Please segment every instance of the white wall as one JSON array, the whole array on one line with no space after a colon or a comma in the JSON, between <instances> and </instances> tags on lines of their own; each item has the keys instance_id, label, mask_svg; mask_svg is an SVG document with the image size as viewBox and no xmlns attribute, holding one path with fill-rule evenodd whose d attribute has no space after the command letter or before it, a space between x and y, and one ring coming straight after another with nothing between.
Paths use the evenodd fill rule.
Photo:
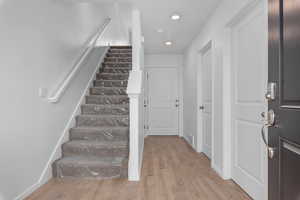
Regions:
<instances>
[{"instance_id":1,"label":"white wall","mask_svg":"<svg viewBox=\"0 0 300 200\"><path fill-rule=\"evenodd\" d=\"M184 99L184 134L188 139L192 136L197 137L197 65L198 67L197 59L198 51L204 47L211 40L213 44L213 63L214 69L213 73L214 79L213 87L214 91L213 96L214 100L216 100L213 106L215 110L213 114L217 117L213 128L214 132L214 144L212 164L215 169L222 175L224 170L223 149L223 139L224 121L223 114L223 110L226 109L226 104L224 107L224 97L229 94L222 94L224 80L223 79L223 64L224 58L222 52L226 51L226 48L224 36L225 27L230 21L242 8L248 4L252 0L231 0L227 1L222 1L219 6L211 16L204 26L199 34L191 43L189 47L185 50L184 59L183 83Z\"/></svg>"},{"instance_id":2,"label":"white wall","mask_svg":"<svg viewBox=\"0 0 300 200\"><path fill-rule=\"evenodd\" d=\"M130 32L132 28L131 17L132 6L130 4L126 3L115 3L117 2L113 3L110 9L106 9L106 10L110 10L110 16L112 19L110 26L108 27L106 31L103 35L101 39L97 42L97 46L104 46L111 45L109 46L118 45L129 45L130 43Z\"/></svg>"},{"instance_id":3,"label":"white wall","mask_svg":"<svg viewBox=\"0 0 300 200\"><path fill-rule=\"evenodd\" d=\"M73 81L71 86L58 104L49 104L45 99L41 99L37 94L40 87L47 88L50 92L72 67L84 48L87 41L109 15L110 5L83 3L74 3L74 1L32 0L23 1L11 0L0 0L0 66L1 116L1 123L0 130L1 134L0 147L0 199L11 200L38 182L41 175L53 150L80 98L95 67L95 62L101 53L92 59L93 63L84 67Z\"/></svg>"},{"instance_id":4,"label":"white wall","mask_svg":"<svg viewBox=\"0 0 300 200\"><path fill-rule=\"evenodd\" d=\"M150 67L175 67L178 69L179 85L179 96L180 100L179 105L180 103L179 120L179 135L183 137L183 96L182 87L183 83L182 82L183 78L182 74L183 68L183 55L179 54L146 54L145 57L145 68Z\"/></svg>"}]
</instances>

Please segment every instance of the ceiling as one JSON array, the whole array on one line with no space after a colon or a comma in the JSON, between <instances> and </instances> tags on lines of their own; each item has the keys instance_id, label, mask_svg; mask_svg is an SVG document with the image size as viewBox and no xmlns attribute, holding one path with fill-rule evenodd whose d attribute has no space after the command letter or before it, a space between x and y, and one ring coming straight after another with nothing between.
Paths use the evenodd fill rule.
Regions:
<instances>
[{"instance_id":1,"label":"ceiling","mask_svg":"<svg viewBox=\"0 0 300 200\"><path fill-rule=\"evenodd\" d=\"M80 1L115 3L115 2L124 3L130 3L134 7L140 9L142 16L143 33L145 38L145 52L149 54L170 53L182 53L185 49L201 30L204 23L222 0L82 0ZM183 17L178 21L173 21L169 18L174 12L178 13ZM168 40L172 40L173 45L167 46L163 43ZM163 29L164 33L158 33L157 29ZM81 0L72 0L76 2Z\"/></svg>"},{"instance_id":2,"label":"ceiling","mask_svg":"<svg viewBox=\"0 0 300 200\"><path fill-rule=\"evenodd\" d=\"M130 0L141 10L142 16L143 33L145 37L145 49L146 53L182 53L184 50L197 35L201 30L202 26L220 2L222 0ZM175 12L179 13L182 17L180 21L171 21L170 16ZM167 46L163 43L167 40L173 41L173 46ZM164 33L158 33L156 29L163 29Z\"/></svg>"}]
</instances>

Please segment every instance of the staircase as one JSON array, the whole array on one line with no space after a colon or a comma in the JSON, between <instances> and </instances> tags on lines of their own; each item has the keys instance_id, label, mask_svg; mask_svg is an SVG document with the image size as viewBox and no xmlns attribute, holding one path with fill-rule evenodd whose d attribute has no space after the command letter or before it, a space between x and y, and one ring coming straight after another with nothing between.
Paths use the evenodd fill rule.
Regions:
<instances>
[{"instance_id":1,"label":"staircase","mask_svg":"<svg viewBox=\"0 0 300 200\"><path fill-rule=\"evenodd\" d=\"M62 157L53 163L53 176L60 178L66 177L103 179L112 178L127 178L129 146L128 148L129 132L129 100L126 91L129 73L132 65L132 52L131 47L125 47L110 47L101 68L93 85L90 89L90 95L86 96L86 102L81 108L81 114L76 117L76 126L70 130L69 136L70 140L62 145Z\"/></svg>"}]
</instances>

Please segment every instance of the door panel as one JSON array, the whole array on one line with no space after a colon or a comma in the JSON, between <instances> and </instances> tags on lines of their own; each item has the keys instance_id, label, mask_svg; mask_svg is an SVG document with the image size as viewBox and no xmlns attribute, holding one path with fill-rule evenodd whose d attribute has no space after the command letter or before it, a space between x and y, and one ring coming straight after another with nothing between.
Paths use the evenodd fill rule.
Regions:
<instances>
[{"instance_id":1,"label":"door panel","mask_svg":"<svg viewBox=\"0 0 300 200\"><path fill-rule=\"evenodd\" d=\"M269 199L280 200L300 200L300 173L299 169L300 165L300 133L300 88L299 73L300 59L299 55L300 47L300 0L269 0L269 73L268 82L276 84L274 98L266 97L269 101L269 109L274 111L275 115L275 123L269 127L268 147L274 151L274 156L269 156Z\"/></svg>"},{"instance_id":2,"label":"door panel","mask_svg":"<svg viewBox=\"0 0 300 200\"><path fill-rule=\"evenodd\" d=\"M232 89L233 99L232 106L233 140L232 153L233 151L232 177L250 196L256 200L260 200L264 199L265 186L265 172L267 160L264 149L263 143L261 139L261 120L260 113L266 110L267 106L264 99L264 92L266 87L267 79L267 18L262 5L257 5L255 8L239 20L232 28L232 48L233 78Z\"/></svg>"},{"instance_id":3,"label":"door panel","mask_svg":"<svg viewBox=\"0 0 300 200\"><path fill-rule=\"evenodd\" d=\"M236 120L236 132L239 132L243 134L237 134L236 138L236 142L237 148L239 151L236 152L236 161L235 159L236 164L235 165L245 172L244 173L249 178L254 177L255 180L258 180L258 182L262 182L262 172L261 168L262 164L262 159L256 159L256 162L249 162L249 158L261 158L261 154L263 146L258 146L258 148L247 148L249 147L249 143L252 144L259 144L261 143L260 132L261 125L259 124L255 124L251 122L248 122L244 120Z\"/></svg>"},{"instance_id":4,"label":"door panel","mask_svg":"<svg viewBox=\"0 0 300 200\"><path fill-rule=\"evenodd\" d=\"M211 157L212 135L212 59L211 46L209 46L205 48L205 49L202 53L202 66L201 64L202 71L201 69L202 75L202 103L203 107L202 114L202 123L203 129L202 127L203 139L203 151L210 159Z\"/></svg>"},{"instance_id":5,"label":"door panel","mask_svg":"<svg viewBox=\"0 0 300 200\"><path fill-rule=\"evenodd\" d=\"M178 90L178 72L176 68L149 68L148 71L148 128L149 126L148 135L177 135L178 131L179 123L178 125L179 115Z\"/></svg>"}]
</instances>

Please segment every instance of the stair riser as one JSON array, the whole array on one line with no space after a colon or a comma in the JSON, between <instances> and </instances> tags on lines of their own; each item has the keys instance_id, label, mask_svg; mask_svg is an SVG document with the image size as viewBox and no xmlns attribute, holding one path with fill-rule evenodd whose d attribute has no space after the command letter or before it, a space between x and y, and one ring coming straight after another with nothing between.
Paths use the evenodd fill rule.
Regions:
<instances>
[{"instance_id":1,"label":"stair riser","mask_svg":"<svg viewBox=\"0 0 300 200\"><path fill-rule=\"evenodd\" d=\"M129 139L129 129L125 130L124 129L122 130L108 130L98 131L93 131L89 133L82 131L77 131L71 130L70 133L70 140L79 140L98 141L128 141Z\"/></svg>"},{"instance_id":2,"label":"stair riser","mask_svg":"<svg viewBox=\"0 0 300 200\"><path fill-rule=\"evenodd\" d=\"M128 45L121 45L117 46L111 46L110 49L132 49L132 46Z\"/></svg>"},{"instance_id":3,"label":"stair riser","mask_svg":"<svg viewBox=\"0 0 300 200\"><path fill-rule=\"evenodd\" d=\"M116 68L121 68L130 69L132 68L132 64L124 63L103 63L102 65L105 69L105 67Z\"/></svg>"},{"instance_id":4,"label":"stair riser","mask_svg":"<svg viewBox=\"0 0 300 200\"><path fill-rule=\"evenodd\" d=\"M109 58L105 58L104 61L107 62L128 62L128 63L132 62L132 58L122 58L124 57L120 58L116 58L108 57Z\"/></svg>"},{"instance_id":5,"label":"stair riser","mask_svg":"<svg viewBox=\"0 0 300 200\"><path fill-rule=\"evenodd\" d=\"M116 88L118 89L114 88L91 88L90 90L90 94L95 95L124 95L128 94L126 92L126 88L122 89L124 88Z\"/></svg>"},{"instance_id":6,"label":"stair riser","mask_svg":"<svg viewBox=\"0 0 300 200\"><path fill-rule=\"evenodd\" d=\"M132 58L132 54L130 53L109 53L108 52L107 57L111 58L110 57L116 58L114 57L125 58Z\"/></svg>"},{"instance_id":7,"label":"stair riser","mask_svg":"<svg viewBox=\"0 0 300 200\"><path fill-rule=\"evenodd\" d=\"M74 147L64 146L63 145L62 152L63 157L74 156L95 156L100 158L103 157L124 157L124 158L128 157L128 147L110 148L112 149L106 148L87 147L80 147L82 148L76 147L77 148Z\"/></svg>"},{"instance_id":8,"label":"stair riser","mask_svg":"<svg viewBox=\"0 0 300 200\"><path fill-rule=\"evenodd\" d=\"M97 80L128 80L129 76L128 74L122 75L124 74L103 74L99 73L98 75L97 73Z\"/></svg>"},{"instance_id":9,"label":"stair riser","mask_svg":"<svg viewBox=\"0 0 300 200\"><path fill-rule=\"evenodd\" d=\"M132 54L132 50L130 49L111 49L107 52L109 53L124 54Z\"/></svg>"},{"instance_id":10,"label":"stair riser","mask_svg":"<svg viewBox=\"0 0 300 200\"><path fill-rule=\"evenodd\" d=\"M107 107L99 106L95 105L91 106L87 105L83 105L81 108L81 110L83 114L94 115L128 115L129 113L129 106L117 107L112 107L108 105Z\"/></svg>"},{"instance_id":11,"label":"stair riser","mask_svg":"<svg viewBox=\"0 0 300 200\"><path fill-rule=\"evenodd\" d=\"M111 81L107 80L109 81L94 81L94 86L97 87L127 87L128 83L128 81Z\"/></svg>"},{"instance_id":12,"label":"stair riser","mask_svg":"<svg viewBox=\"0 0 300 200\"><path fill-rule=\"evenodd\" d=\"M91 166L85 167L77 166L69 164L55 164L54 162L53 169L53 176L57 178L71 177L74 178L100 179L117 178L124 176L121 171L125 171L120 167L116 166L105 166L107 167L99 166Z\"/></svg>"},{"instance_id":13,"label":"stair riser","mask_svg":"<svg viewBox=\"0 0 300 200\"><path fill-rule=\"evenodd\" d=\"M106 126L110 127L113 126L128 127L129 125L129 121L128 116L120 117L102 117L78 116L76 119L76 125L79 127L97 127Z\"/></svg>"},{"instance_id":14,"label":"stair riser","mask_svg":"<svg viewBox=\"0 0 300 200\"><path fill-rule=\"evenodd\" d=\"M89 104L100 104L104 105L109 104L128 104L129 102L129 98L127 97L109 97L97 96L99 97L93 96L87 96L86 99L86 103Z\"/></svg>"},{"instance_id":15,"label":"stair riser","mask_svg":"<svg viewBox=\"0 0 300 200\"><path fill-rule=\"evenodd\" d=\"M100 73L123 73L128 74L130 71L130 69L124 69L120 68L122 69L107 68L101 68L100 71Z\"/></svg>"}]
</instances>

